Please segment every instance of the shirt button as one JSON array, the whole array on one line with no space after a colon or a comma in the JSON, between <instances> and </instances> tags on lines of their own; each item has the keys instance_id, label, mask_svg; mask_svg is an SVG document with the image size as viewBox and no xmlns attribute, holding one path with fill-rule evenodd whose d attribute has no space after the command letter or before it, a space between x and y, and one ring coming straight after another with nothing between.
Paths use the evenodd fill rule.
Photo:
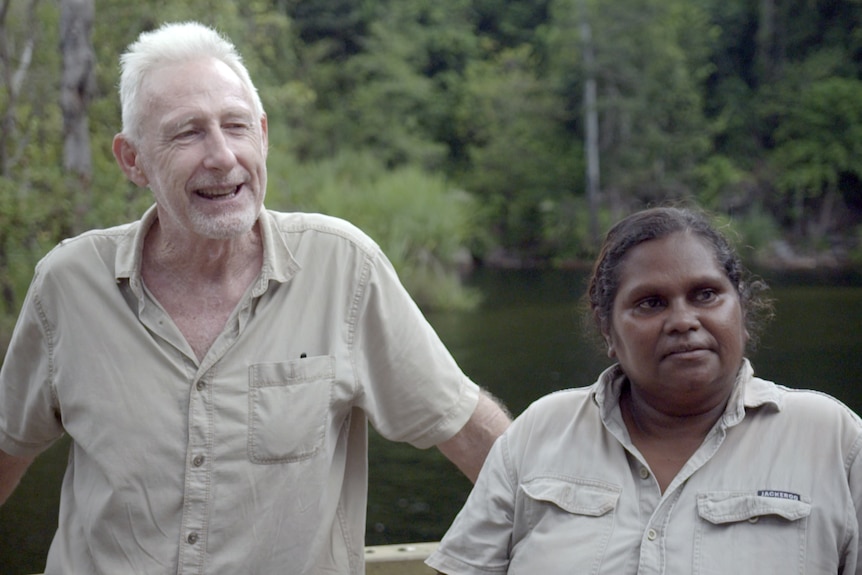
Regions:
<instances>
[{"instance_id":1,"label":"shirt button","mask_svg":"<svg viewBox=\"0 0 862 575\"><path fill-rule=\"evenodd\" d=\"M198 391L202 391L206 386L206 384L203 380L199 380L196 384L196 388Z\"/></svg>"},{"instance_id":2,"label":"shirt button","mask_svg":"<svg viewBox=\"0 0 862 575\"><path fill-rule=\"evenodd\" d=\"M656 539L658 535L656 531L653 529L649 529L647 533L647 536L648 540L652 541Z\"/></svg>"},{"instance_id":3,"label":"shirt button","mask_svg":"<svg viewBox=\"0 0 862 575\"><path fill-rule=\"evenodd\" d=\"M191 532L187 537L187 541L190 545L194 545L198 540L198 534L195 532Z\"/></svg>"},{"instance_id":4,"label":"shirt button","mask_svg":"<svg viewBox=\"0 0 862 575\"><path fill-rule=\"evenodd\" d=\"M199 455L195 456L192 462L195 467L199 467L204 464L205 458L203 455Z\"/></svg>"},{"instance_id":5,"label":"shirt button","mask_svg":"<svg viewBox=\"0 0 862 575\"><path fill-rule=\"evenodd\" d=\"M642 466L639 470L639 474L642 479L646 479L650 477L650 472L648 468L644 466Z\"/></svg>"},{"instance_id":6,"label":"shirt button","mask_svg":"<svg viewBox=\"0 0 862 575\"><path fill-rule=\"evenodd\" d=\"M759 520L759 516L755 516L748 518L748 522L753 524L758 522Z\"/></svg>"}]
</instances>

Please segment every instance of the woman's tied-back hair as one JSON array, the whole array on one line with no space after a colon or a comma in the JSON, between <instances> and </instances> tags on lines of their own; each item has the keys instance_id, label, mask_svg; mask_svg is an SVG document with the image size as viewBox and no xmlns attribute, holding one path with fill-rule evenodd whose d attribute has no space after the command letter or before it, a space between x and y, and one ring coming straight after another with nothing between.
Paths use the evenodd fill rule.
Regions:
<instances>
[{"instance_id":1,"label":"woman's tied-back hair","mask_svg":"<svg viewBox=\"0 0 862 575\"><path fill-rule=\"evenodd\" d=\"M219 60L231 68L246 88L258 117L262 117L264 112L262 102L239 53L231 42L211 28L196 22L167 23L153 31L142 33L120 58L121 73L119 91L122 113L123 133L133 142L139 141L141 116L144 103L140 100L141 86L149 73L166 64L181 63L209 57Z\"/></svg>"},{"instance_id":2,"label":"woman's tied-back hair","mask_svg":"<svg viewBox=\"0 0 862 575\"><path fill-rule=\"evenodd\" d=\"M620 284L619 274L620 264L632 248L644 242L662 238L677 232L688 232L702 238L711 249L719 268L723 270L738 294L746 328L750 336L748 344L749 349L754 349L765 324L772 316L772 301L766 294L768 287L762 280L755 279L743 265L739 256L726 237L713 226L706 214L693 208L685 207L656 207L637 212L619 221L608 231L596 261L588 284L587 297L590 319L600 333L610 324L614 301Z\"/></svg>"}]
</instances>

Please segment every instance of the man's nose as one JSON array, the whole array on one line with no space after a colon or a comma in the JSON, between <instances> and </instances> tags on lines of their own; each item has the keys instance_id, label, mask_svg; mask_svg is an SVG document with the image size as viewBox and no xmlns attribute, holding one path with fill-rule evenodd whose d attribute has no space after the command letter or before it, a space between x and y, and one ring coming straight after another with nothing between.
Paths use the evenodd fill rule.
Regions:
<instances>
[{"instance_id":1,"label":"man's nose","mask_svg":"<svg viewBox=\"0 0 862 575\"><path fill-rule=\"evenodd\" d=\"M226 171L232 168L236 162L236 156L231 147L230 142L221 129L215 129L208 132L205 144L206 148L205 166L208 168Z\"/></svg>"}]
</instances>

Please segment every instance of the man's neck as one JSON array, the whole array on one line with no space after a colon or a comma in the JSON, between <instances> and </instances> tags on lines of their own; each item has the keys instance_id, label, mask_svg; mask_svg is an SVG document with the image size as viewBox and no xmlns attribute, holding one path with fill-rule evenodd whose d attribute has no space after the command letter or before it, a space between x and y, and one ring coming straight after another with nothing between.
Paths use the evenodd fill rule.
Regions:
<instances>
[{"instance_id":1,"label":"man's neck","mask_svg":"<svg viewBox=\"0 0 862 575\"><path fill-rule=\"evenodd\" d=\"M246 235L228 240L212 240L182 243L168 240L155 223L145 239L142 267L143 280L150 292L172 319L200 360L222 332L226 323L250 285L258 276L262 267L263 249L258 226Z\"/></svg>"}]
</instances>

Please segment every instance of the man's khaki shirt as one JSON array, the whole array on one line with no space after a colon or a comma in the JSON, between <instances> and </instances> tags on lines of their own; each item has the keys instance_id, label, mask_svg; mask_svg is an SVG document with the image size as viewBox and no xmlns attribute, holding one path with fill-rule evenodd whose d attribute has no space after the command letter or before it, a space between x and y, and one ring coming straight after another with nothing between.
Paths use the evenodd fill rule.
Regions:
<instances>
[{"instance_id":1,"label":"man's khaki shirt","mask_svg":"<svg viewBox=\"0 0 862 575\"><path fill-rule=\"evenodd\" d=\"M204 359L199 361L177 328L143 285L140 272L143 238L156 217L153 208L139 222L85 234L60 244L39 263L0 375L0 449L17 456L35 456L65 432L73 441L62 489L59 524L48 558L46 574L309 574L362 572L367 482L367 421L386 438L426 448L450 438L465 424L477 403L478 389L459 368L400 283L387 259L367 236L342 220L319 215L261 212L264 267Z\"/></svg>"}]
</instances>

